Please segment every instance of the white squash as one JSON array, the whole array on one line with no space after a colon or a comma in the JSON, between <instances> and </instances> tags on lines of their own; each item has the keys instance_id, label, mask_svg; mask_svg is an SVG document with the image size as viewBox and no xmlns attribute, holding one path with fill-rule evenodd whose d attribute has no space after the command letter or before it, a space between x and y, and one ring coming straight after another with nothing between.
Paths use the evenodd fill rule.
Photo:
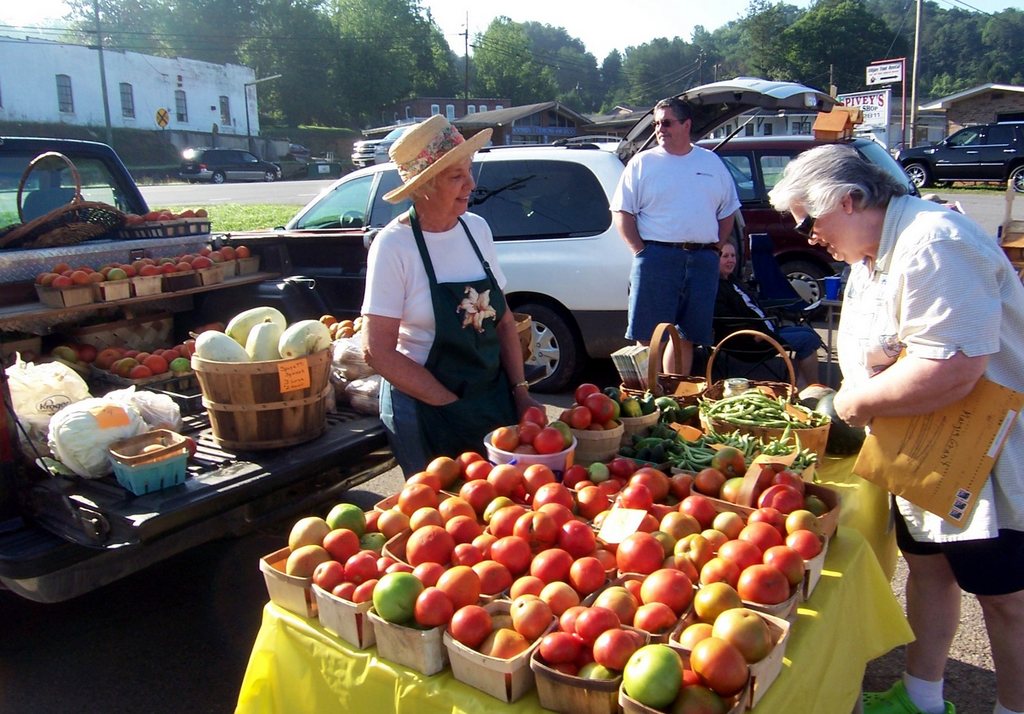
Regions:
<instances>
[{"instance_id":1,"label":"white squash","mask_svg":"<svg viewBox=\"0 0 1024 714\"><path fill-rule=\"evenodd\" d=\"M286 328L279 339L278 349L282 358L291 359L308 355L328 348L332 342L328 328L317 320L310 319L297 322Z\"/></svg>"},{"instance_id":2,"label":"white squash","mask_svg":"<svg viewBox=\"0 0 1024 714\"><path fill-rule=\"evenodd\" d=\"M256 325L250 330L245 346L245 350L253 362L261 361L276 360L281 358L278 345L283 330L276 322L266 321Z\"/></svg>"},{"instance_id":3,"label":"white squash","mask_svg":"<svg viewBox=\"0 0 1024 714\"><path fill-rule=\"evenodd\" d=\"M281 332L287 328L287 321L284 315L274 307L266 306L260 306L243 311L232 318L228 323L225 329L225 333L241 346L245 347L250 330L258 324L269 321L273 322L279 325Z\"/></svg>"},{"instance_id":4,"label":"white squash","mask_svg":"<svg viewBox=\"0 0 1024 714\"><path fill-rule=\"evenodd\" d=\"M250 362L249 356L244 347L224 333L212 330L208 330L199 334L195 343L195 355L202 359L217 362Z\"/></svg>"}]
</instances>

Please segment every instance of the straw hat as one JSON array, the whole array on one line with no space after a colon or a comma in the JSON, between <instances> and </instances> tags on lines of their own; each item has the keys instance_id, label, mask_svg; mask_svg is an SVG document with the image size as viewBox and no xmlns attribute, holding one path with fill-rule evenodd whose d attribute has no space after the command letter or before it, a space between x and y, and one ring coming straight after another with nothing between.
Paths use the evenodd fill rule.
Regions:
<instances>
[{"instance_id":1,"label":"straw hat","mask_svg":"<svg viewBox=\"0 0 1024 714\"><path fill-rule=\"evenodd\" d=\"M488 142L492 133L492 129L485 129L467 139L441 115L435 115L406 131L390 148L389 155L396 165L403 184L384 195L384 200L395 204L405 199L417 188L448 167L469 157Z\"/></svg>"}]
</instances>

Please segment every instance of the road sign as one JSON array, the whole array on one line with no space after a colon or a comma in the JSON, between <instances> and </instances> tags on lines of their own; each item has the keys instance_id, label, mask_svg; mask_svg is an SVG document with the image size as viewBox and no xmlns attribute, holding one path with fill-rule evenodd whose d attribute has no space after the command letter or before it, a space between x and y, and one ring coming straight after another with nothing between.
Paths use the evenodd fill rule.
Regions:
<instances>
[{"instance_id":1,"label":"road sign","mask_svg":"<svg viewBox=\"0 0 1024 714\"><path fill-rule=\"evenodd\" d=\"M904 65L904 61L902 58L897 60L874 64L866 66L866 84L870 86L882 84L889 84L903 81Z\"/></svg>"},{"instance_id":2,"label":"road sign","mask_svg":"<svg viewBox=\"0 0 1024 714\"><path fill-rule=\"evenodd\" d=\"M169 111L165 108L159 108L156 113L155 118L156 122L161 128L165 128L169 122Z\"/></svg>"}]
</instances>

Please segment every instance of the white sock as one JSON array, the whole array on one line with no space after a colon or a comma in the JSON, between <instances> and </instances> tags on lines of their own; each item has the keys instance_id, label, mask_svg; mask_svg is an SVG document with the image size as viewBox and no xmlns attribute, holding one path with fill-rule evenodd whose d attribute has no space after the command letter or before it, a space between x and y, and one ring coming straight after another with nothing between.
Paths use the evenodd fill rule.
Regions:
<instances>
[{"instance_id":1,"label":"white sock","mask_svg":"<svg viewBox=\"0 0 1024 714\"><path fill-rule=\"evenodd\" d=\"M1006 707L997 701L993 710L993 714L1024 714L1024 712L1017 712Z\"/></svg>"},{"instance_id":2,"label":"white sock","mask_svg":"<svg viewBox=\"0 0 1024 714\"><path fill-rule=\"evenodd\" d=\"M945 705L943 697L943 688L944 680L932 681L921 679L904 672L903 682L909 698L923 714L945 714Z\"/></svg>"}]
</instances>

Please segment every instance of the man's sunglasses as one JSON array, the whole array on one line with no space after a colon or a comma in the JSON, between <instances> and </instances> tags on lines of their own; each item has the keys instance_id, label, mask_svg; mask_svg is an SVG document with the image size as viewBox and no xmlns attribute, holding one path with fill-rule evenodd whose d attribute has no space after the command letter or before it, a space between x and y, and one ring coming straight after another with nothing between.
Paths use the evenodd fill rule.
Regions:
<instances>
[{"instance_id":1,"label":"man's sunglasses","mask_svg":"<svg viewBox=\"0 0 1024 714\"><path fill-rule=\"evenodd\" d=\"M808 214L805 218L798 223L795 228L796 232L809 239L812 237L815 222L816 218Z\"/></svg>"}]
</instances>

